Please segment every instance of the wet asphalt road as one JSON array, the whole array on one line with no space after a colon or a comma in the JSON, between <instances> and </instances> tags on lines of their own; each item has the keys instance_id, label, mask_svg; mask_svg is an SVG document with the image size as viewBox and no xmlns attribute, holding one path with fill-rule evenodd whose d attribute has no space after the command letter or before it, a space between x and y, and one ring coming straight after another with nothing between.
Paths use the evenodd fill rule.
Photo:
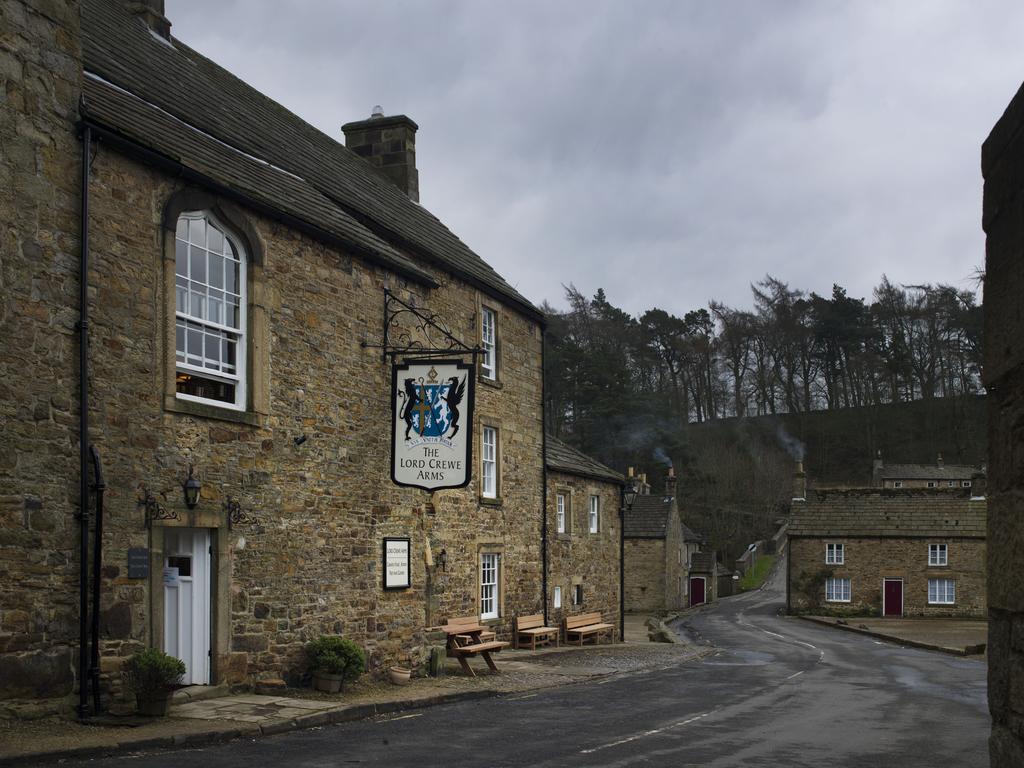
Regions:
<instances>
[{"instance_id":1,"label":"wet asphalt road","mask_svg":"<svg viewBox=\"0 0 1024 768\"><path fill-rule=\"evenodd\" d=\"M436 707L388 718L351 723L208 748L93 761L82 765L190 767L253 766L522 766L824 766L926 768L941 765L968 768L987 766L988 717L984 663L894 645L781 616L782 598L780 578L767 589L724 600L680 622L679 632L719 649L711 656L661 669L529 694Z\"/></svg>"}]
</instances>

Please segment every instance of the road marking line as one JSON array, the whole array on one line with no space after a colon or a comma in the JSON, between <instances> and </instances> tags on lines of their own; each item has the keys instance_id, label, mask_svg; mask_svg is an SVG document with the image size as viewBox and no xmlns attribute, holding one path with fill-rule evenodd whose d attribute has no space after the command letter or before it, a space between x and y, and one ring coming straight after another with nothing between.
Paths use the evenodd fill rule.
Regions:
<instances>
[{"instance_id":1,"label":"road marking line","mask_svg":"<svg viewBox=\"0 0 1024 768\"><path fill-rule=\"evenodd\" d=\"M706 712L686 720L671 724L662 728L646 731L633 736L585 750L581 750L578 754L590 754L605 749L625 744L650 736L659 734L671 729L684 726L690 723L694 722L711 714L711 712Z\"/></svg>"},{"instance_id":2,"label":"road marking line","mask_svg":"<svg viewBox=\"0 0 1024 768\"><path fill-rule=\"evenodd\" d=\"M804 671L799 671L787 677L786 680L790 680L804 673L802 672Z\"/></svg>"},{"instance_id":3,"label":"road marking line","mask_svg":"<svg viewBox=\"0 0 1024 768\"><path fill-rule=\"evenodd\" d=\"M515 701L532 698L537 696L537 693L531 693L520 696L513 697L509 697L507 700L511 701Z\"/></svg>"},{"instance_id":4,"label":"road marking line","mask_svg":"<svg viewBox=\"0 0 1024 768\"><path fill-rule=\"evenodd\" d=\"M409 714L385 719L380 722L391 722L399 720L420 717L424 713L416 713L414 714Z\"/></svg>"}]
</instances>

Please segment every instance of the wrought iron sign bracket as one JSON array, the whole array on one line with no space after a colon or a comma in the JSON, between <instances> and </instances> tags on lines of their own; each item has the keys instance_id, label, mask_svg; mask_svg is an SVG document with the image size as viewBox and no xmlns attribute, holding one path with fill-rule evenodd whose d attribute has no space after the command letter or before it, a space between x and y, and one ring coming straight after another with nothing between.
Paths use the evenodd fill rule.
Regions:
<instances>
[{"instance_id":1,"label":"wrought iron sign bracket","mask_svg":"<svg viewBox=\"0 0 1024 768\"><path fill-rule=\"evenodd\" d=\"M170 520L180 520L177 509L167 510L152 494L144 485L141 489L142 496L138 500L139 506L143 506L145 510L145 523L147 529L151 528L153 521Z\"/></svg>"},{"instance_id":2,"label":"wrought iron sign bracket","mask_svg":"<svg viewBox=\"0 0 1024 768\"><path fill-rule=\"evenodd\" d=\"M360 344L364 348L381 348L383 362L401 355L413 354L419 357L434 357L469 354L473 355L474 365L481 347L470 347L457 338L437 313L407 303L384 287L383 326L382 344L374 344L365 340ZM410 330L403 329L404 321L412 325ZM412 337L415 330L422 339Z\"/></svg>"},{"instance_id":3,"label":"wrought iron sign bracket","mask_svg":"<svg viewBox=\"0 0 1024 768\"><path fill-rule=\"evenodd\" d=\"M222 503L222 507L227 516L227 521L229 529L233 529L237 526L242 525L249 525L259 528L259 518L250 510L244 509L238 499L228 495L226 501Z\"/></svg>"}]
</instances>

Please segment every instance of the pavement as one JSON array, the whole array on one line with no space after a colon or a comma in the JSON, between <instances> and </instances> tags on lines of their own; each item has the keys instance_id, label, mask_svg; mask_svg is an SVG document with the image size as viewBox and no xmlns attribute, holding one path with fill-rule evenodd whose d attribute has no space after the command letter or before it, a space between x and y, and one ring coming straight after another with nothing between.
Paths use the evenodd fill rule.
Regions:
<instances>
[{"instance_id":1,"label":"pavement","mask_svg":"<svg viewBox=\"0 0 1024 768\"><path fill-rule=\"evenodd\" d=\"M985 654L987 645L988 621L950 618L900 618L858 617L843 619L821 616L802 616L805 620L839 629L863 634L903 645L933 650L960 656L972 656Z\"/></svg>"},{"instance_id":2,"label":"pavement","mask_svg":"<svg viewBox=\"0 0 1024 768\"><path fill-rule=\"evenodd\" d=\"M403 687L365 677L339 695L320 694L309 689L287 689L278 695L230 694L225 688L194 686L176 692L167 718L142 718L130 713L130 705L120 702L121 714L108 714L87 723L51 718L35 721L0 721L0 768L183 747L195 747L239 739L251 740L269 735L368 718L437 705L534 691L655 668L696 658L709 652L707 648L678 644L649 643L645 615L627 615L624 643L521 650L507 649L495 657L501 673L491 676L481 660L469 661L479 675L471 679L462 674L456 660L448 659L444 677L418 678ZM110 708L117 713L119 702L109 702Z\"/></svg>"}]
</instances>

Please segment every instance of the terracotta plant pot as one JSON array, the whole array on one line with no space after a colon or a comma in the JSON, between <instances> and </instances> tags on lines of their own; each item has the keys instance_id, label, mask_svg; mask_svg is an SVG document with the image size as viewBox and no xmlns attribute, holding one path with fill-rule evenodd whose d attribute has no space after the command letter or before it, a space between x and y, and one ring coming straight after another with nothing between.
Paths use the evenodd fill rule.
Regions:
<instances>
[{"instance_id":1,"label":"terracotta plant pot","mask_svg":"<svg viewBox=\"0 0 1024 768\"><path fill-rule=\"evenodd\" d=\"M404 685L408 684L411 678L411 669L394 666L389 668L389 671L391 682L396 685Z\"/></svg>"},{"instance_id":2,"label":"terracotta plant pot","mask_svg":"<svg viewBox=\"0 0 1024 768\"><path fill-rule=\"evenodd\" d=\"M166 716L168 712L172 694L171 690L159 692L136 693L137 710L138 714L145 716L159 717Z\"/></svg>"},{"instance_id":3,"label":"terracotta plant pot","mask_svg":"<svg viewBox=\"0 0 1024 768\"><path fill-rule=\"evenodd\" d=\"M313 687L319 691L329 693L337 693L341 691L343 686L343 675L316 671L313 671Z\"/></svg>"}]
</instances>

